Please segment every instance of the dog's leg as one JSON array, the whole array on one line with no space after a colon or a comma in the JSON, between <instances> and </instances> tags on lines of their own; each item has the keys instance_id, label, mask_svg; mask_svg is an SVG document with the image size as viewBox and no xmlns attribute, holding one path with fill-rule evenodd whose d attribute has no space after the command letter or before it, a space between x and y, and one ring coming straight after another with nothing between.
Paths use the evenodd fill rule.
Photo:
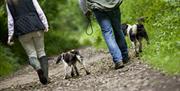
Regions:
<instances>
[{"instance_id":1,"label":"dog's leg","mask_svg":"<svg viewBox=\"0 0 180 91\"><path fill-rule=\"evenodd\" d=\"M84 69L85 70L87 75L91 74L90 73L85 66L85 62L83 61L81 61Z\"/></svg>"},{"instance_id":2,"label":"dog's leg","mask_svg":"<svg viewBox=\"0 0 180 91\"><path fill-rule=\"evenodd\" d=\"M139 42L139 52L142 52L142 39L140 39Z\"/></svg>"},{"instance_id":3,"label":"dog's leg","mask_svg":"<svg viewBox=\"0 0 180 91\"><path fill-rule=\"evenodd\" d=\"M73 64L75 71L77 76L79 76L79 74L78 70L76 66L76 64Z\"/></svg>"},{"instance_id":4,"label":"dog's leg","mask_svg":"<svg viewBox=\"0 0 180 91\"><path fill-rule=\"evenodd\" d=\"M137 47L136 42L136 41L133 41L131 42L134 54L137 56L137 52L136 45Z\"/></svg>"},{"instance_id":5,"label":"dog's leg","mask_svg":"<svg viewBox=\"0 0 180 91\"><path fill-rule=\"evenodd\" d=\"M85 62L82 60L80 56L75 56L78 58L78 62L82 65L84 70L85 70L87 75L91 74L90 73L85 66Z\"/></svg>"},{"instance_id":6,"label":"dog's leg","mask_svg":"<svg viewBox=\"0 0 180 91\"><path fill-rule=\"evenodd\" d=\"M137 55L137 51L136 47L137 47L136 41L137 41L136 35L137 31L137 28L133 27L133 28L129 30L129 37L131 41L131 43L133 50L134 55Z\"/></svg>"},{"instance_id":7,"label":"dog's leg","mask_svg":"<svg viewBox=\"0 0 180 91\"><path fill-rule=\"evenodd\" d=\"M69 78L68 73L68 64L67 63L63 61L64 65L64 70L65 74L64 79L68 79Z\"/></svg>"},{"instance_id":8,"label":"dog's leg","mask_svg":"<svg viewBox=\"0 0 180 91\"><path fill-rule=\"evenodd\" d=\"M74 77L74 66L72 66L71 69L71 76Z\"/></svg>"},{"instance_id":9,"label":"dog's leg","mask_svg":"<svg viewBox=\"0 0 180 91\"><path fill-rule=\"evenodd\" d=\"M135 48L134 46L135 49L134 49L136 57L140 56L139 55L139 48L138 50L139 46L138 48L139 44L136 40L134 43Z\"/></svg>"},{"instance_id":10,"label":"dog's leg","mask_svg":"<svg viewBox=\"0 0 180 91\"><path fill-rule=\"evenodd\" d=\"M135 52L135 42L131 42L132 47Z\"/></svg>"},{"instance_id":11,"label":"dog's leg","mask_svg":"<svg viewBox=\"0 0 180 91\"><path fill-rule=\"evenodd\" d=\"M144 37L146 40L148 45L149 44L150 44L148 35L146 31L144 33Z\"/></svg>"}]
</instances>

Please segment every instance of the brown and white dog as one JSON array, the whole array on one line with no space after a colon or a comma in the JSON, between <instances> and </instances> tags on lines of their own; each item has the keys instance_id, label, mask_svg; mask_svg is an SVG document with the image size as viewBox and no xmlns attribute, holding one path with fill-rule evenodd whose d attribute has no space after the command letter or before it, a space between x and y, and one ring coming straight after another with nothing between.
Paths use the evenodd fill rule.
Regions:
<instances>
[{"instance_id":1,"label":"brown and white dog","mask_svg":"<svg viewBox=\"0 0 180 91\"><path fill-rule=\"evenodd\" d=\"M88 75L91 73L86 69L85 65L85 61L84 63L83 58L80 54L78 50L71 50L71 51L64 53L60 54L58 58L57 59L56 64L57 64L61 61L63 61L64 65L65 75L64 79L66 79L70 77L68 74L68 68L70 68L70 72L72 77L74 77L76 73L76 76L79 76L79 73L77 67L77 62L79 62L83 67L86 72L87 76Z\"/></svg>"},{"instance_id":2,"label":"brown and white dog","mask_svg":"<svg viewBox=\"0 0 180 91\"><path fill-rule=\"evenodd\" d=\"M137 57L140 51L141 53L142 51L142 40L143 38L146 39L148 45L149 43L149 39L146 31L144 27L144 25L139 23L140 24L129 25L131 24L121 24L122 29L125 36L127 35L130 39L131 40L132 48L133 48L136 55Z\"/></svg>"}]
</instances>

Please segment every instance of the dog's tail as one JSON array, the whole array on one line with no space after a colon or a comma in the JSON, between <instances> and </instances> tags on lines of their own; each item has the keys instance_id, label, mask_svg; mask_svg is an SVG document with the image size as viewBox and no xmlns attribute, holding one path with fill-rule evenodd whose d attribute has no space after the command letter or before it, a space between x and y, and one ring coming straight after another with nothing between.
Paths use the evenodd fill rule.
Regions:
<instances>
[{"instance_id":1,"label":"dog's tail","mask_svg":"<svg viewBox=\"0 0 180 91\"><path fill-rule=\"evenodd\" d=\"M57 64L61 61L59 60L57 60L56 63Z\"/></svg>"},{"instance_id":2,"label":"dog's tail","mask_svg":"<svg viewBox=\"0 0 180 91\"><path fill-rule=\"evenodd\" d=\"M145 21L146 21L148 17L147 16L144 16L140 17L136 19L139 25L140 24L145 23Z\"/></svg>"},{"instance_id":3,"label":"dog's tail","mask_svg":"<svg viewBox=\"0 0 180 91\"><path fill-rule=\"evenodd\" d=\"M61 60L63 56L63 54L61 54L57 59L56 64L58 64Z\"/></svg>"}]
</instances>

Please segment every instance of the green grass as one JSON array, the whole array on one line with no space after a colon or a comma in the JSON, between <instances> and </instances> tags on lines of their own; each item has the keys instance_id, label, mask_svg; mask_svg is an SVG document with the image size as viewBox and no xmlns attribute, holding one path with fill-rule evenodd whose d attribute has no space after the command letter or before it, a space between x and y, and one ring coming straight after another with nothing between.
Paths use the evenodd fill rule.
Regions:
<instances>
[{"instance_id":1,"label":"green grass","mask_svg":"<svg viewBox=\"0 0 180 91\"><path fill-rule=\"evenodd\" d=\"M122 21L132 23L130 24L136 23L135 19L139 17L144 16L148 17L145 22L145 28L146 28L149 35L151 44L150 45L146 45L142 54L141 55L141 56L145 63L151 64L152 67L168 74L175 75L180 75L180 28L179 23L180 25L180 9L179 4L177 1L171 0L156 0L155 2L151 0L138 0L134 1L130 0L124 0L123 4L121 5L122 15Z\"/></svg>"},{"instance_id":2,"label":"green grass","mask_svg":"<svg viewBox=\"0 0 180 91\"><path fill-rule=\"evenodd\" d=\"M179 75L180 75L180 38L179 40L180 36L178 35L179 33L180 35L179 30L173 30L176 31L173 35L172 32L168 32L167 34L164 34L164 32L159 33L155 32L154 32L149 36L153 36L151 38L151 44L145 48L144 47L144 51L142 55L143 60L148 63L152 65L155 69L158 69L168 74ZM160 36L161 37L156 37L156 36ZM162 34L164 35L161 35Z\"/></svg>"},{"instance_id":3,"label":"green grass","mask_svg":"<svg viewBox=\"0 0 180 91\"><path fill-rule=\"evenodd\" d=\"M159 70L165 73L173 75L180 75L180 25L179 27L180 21L180 9L178 6L178 2L171 0L173 1L159 0L155 1L155 2L151 0L135 0L137 1L129 0L124 0L123 4L121 6L122 16L122 20L123 24L124 22L132 24L136 23L136 18L143 16L144 16L148 17L145 22L145 28L146 28L149 35L151 44L149 45L145 45L143 50L144 50L142 54L141 53L141 57L144 61L145 62L149 64L154 68ZM91 42L92 45L98 48L107 48L98 25L97 23L93 23L94 28L95 32L92 36L88 36L84 34L81 36L83 36L81 40L82 41L86 42L87 41ZM128 45L130 48L130 43L128 38L127 39ZM145 44L147 43L142 43Z\"/></svg>"},{"instance_id":4,"label":"green grass","mask_svg":"<svg viewBox=\"0 0 180 91\"><path fill-rule=\"evenodd\" d=\"M19 65L17 61L18 61L18 57L17 57L13 54L9 48L6 48L0 45L0 76L8 75L9 74L13 72L18 69Z\"/></svg>"}]
</instances>

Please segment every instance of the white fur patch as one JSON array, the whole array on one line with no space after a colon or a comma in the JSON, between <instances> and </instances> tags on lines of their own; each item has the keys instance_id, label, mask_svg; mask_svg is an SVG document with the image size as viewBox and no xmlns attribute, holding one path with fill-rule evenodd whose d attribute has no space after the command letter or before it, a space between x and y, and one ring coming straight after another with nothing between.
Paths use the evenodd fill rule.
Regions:
<instances>
[{"instance_id":1,"label":"white fur patch","mask_svg":"<svg viewBox=\"0 0 180 91\"><path fill-rule=\"evenodd\" d=\"M133 25L127 24L128 26L127 31L128 37L131 29L132 29L132 32L133 34L137 34L137 25L135 24Z\"/></svg>"},{"instance_id":2,"label":"white fur patch","mask_svg":"<svg viewBox=\"0 0 180 91\"><path fill-rule=\"evenodd\" d=\"M132 27L130 24L126 24L128 25L127 32L128 37L129 35L129 33Z\"/></svg>"},{"instance_id":3,"label":"white fur patch","mask_svg":"<svg viewBox=\"0 0 180 91\"><path fill-rule=\"evenodd\" d=\"M79 61L83 61L82 60L80 55L76 55L76 56Z\"/></svg>"},{"instance_id":4,"label":"white fur patch","mask_svg":"<svg viewBox=\"0 0 180 91\"><path fill-rule=\"evenodd\" d=\"M137 34L137 25L135 24L133 25L132 26L132 30L133 34Z\"/></svg>"}]
</instances>

